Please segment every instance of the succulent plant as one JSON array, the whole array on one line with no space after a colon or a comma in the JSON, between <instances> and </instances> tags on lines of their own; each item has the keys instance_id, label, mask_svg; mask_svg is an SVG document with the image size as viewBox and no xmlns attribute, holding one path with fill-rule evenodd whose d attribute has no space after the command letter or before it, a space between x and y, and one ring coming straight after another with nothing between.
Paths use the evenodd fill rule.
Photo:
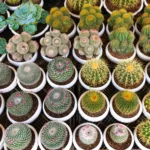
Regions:
<instances>
[{"instance_id":1,"label":"succulent plant","mask_svg":"<svg viewBox=\"0 0 150 150\"><path fill-rule=\"evenodd\" d=\"M99 59L91 59L93 60L89 60L86 64L85 63L81 70L81 77L83 81L86 84L91 87L98 87L103 85L108 81L109 77L109 70L106 64L103 60Z\"/></svg>"},{"instance_id":2,"label":"succulent plant","mask_svg":"<svg viewBox=\"0 0 150 150\"><path fill-rule=\"evenodd\" d=\"M104 21L104 17L101 13L101 11L99 7L97 6L93 6L89 4L85 4L83 7L81 13L80 11L80 16L79 27L82 31L82 29L86 30L95 29L99 31L102 23Z\"/></svg>"},{"instance_id":3,"label":"succulent plant","mask_svg":"<svg viewBox=\"0 0 150 150\"><path fill-rule=\"evenodd\" d=\"M75 71L74 68L72 61L69 58L57 57L55 58L50 62L49 63L47 68L48 72L48 75L51 80L55 82L62 83L67 82L73 75Z\"/></svg>"},{"instance_id":4,"label":"succulent plant","mask_svg":"<svg viewBox=\"0 0 150 150\"><path fill-rule=\"evenodd\" d=\"M45 24L46 24L46 18L49 14L48 11L43 10L41 14L40 23Z\"/></svg>"},{"instance_id":5,"label":"succulent plant","mask_svg":"<svg viewBox=\"0 0 150 150\"><path fill-rule=\"evenodd\" d=\"M0 15L1 15L5 14L8 9L8 7L5 3L1 2L0 3Z\"/></svg>"},{"instance_id":6,"label":"succulent plant","mask_svg":"<svg viewBox=\"0 0 150 150\"><path fill-rule=\"evenodd\" d=\"M148 112L150 113L150 93L148 93L145 99L144 104L145 107Z\"/></svg>"},{"instance_id":7,"label":"succulent plant","mask_svg":"<svg viewBox=\"0 0 150 150\"><path fill-rule=\"evenodd\" d=\"M115 124L111 126L109 135L110 135L111 140L116 143L119 144L125 143L128 139L129 135L129 131L128 130L124 125L120 124Z\"/></svg>"},{"instance_id":8,"label":"succulent plant","mask_svg":"<svg viewBox=\"0 0 150 150\"><path fill-rule=\"evenodd\" d=\"M7 23L4 16L0 15L0 29L4 28L7 24Z\"/></svg>"},{"instance_id":9,"label":"succulent plant","mask_svg":"<svg viewBox=\"0 0 150 150\"><path fill-rule=\"evenodd\" d=\"M14 6L12 5L17 5L21 3L23 1L21 0L6 0L6 4L7 2L8 4Z\"/></svg>"},{"instance_id":10,"label":"succulent plant","mask_svg":"<svg viewBox=\"0 0 150 150\"><path fill-rule=\"evenodd\" d=\"M6 39L2 38L0 38L0 55L7 53L6 52L6 43L7 45Z\"/></svg>"},{"instance_id":11,"label":"succulent plant","mask_svg":"<svg viewBox=\"0 0 150 150\"><path fill-rule=\"evenodd\" d=\"M23 31L28 33L32 35L35 33L36 33L37 29L37 26L34 24L30 24L28 25L24 25L23 27Z\"/></svg>"},{"instance_id":12,"label":"succulent plant","mask_svg":"<svg viewBox=\"0 0 150 150\"><path fill-rule=\"evenodd\" d=\"M14 124L13 124L9 126L6 130L4 140L6 144L7 148L11 149L12 150L22 150L27 148L32 139L32 135L31 130L26 124L18 123Z\"/></svg>"},{"instance_id":13,"label":"succulent plant","mask_svg":"<svg viewBox=\"0 0 150 150\"><path fill-rule=\"evenodd\" d=\"M68 132L66 127L64 126L66 125L64 125L59 122L49 122L47 123L42 127L41 132L40 139L41 137L41 142L44 146L45 148L50 149L63 149L68 136Z\"/></svg>"}]
</instances>

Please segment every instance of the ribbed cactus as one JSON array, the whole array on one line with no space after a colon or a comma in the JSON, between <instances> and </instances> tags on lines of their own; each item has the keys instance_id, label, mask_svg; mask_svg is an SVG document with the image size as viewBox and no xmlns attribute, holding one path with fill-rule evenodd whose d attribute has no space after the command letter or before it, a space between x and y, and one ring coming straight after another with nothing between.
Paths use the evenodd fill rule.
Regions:
<instances>
[{"instance_id":1,"label":"ribbed cactus","mask_svg":"<svg viewBox=\"0 0 150 150\"><path fill-rule=\"evenodd\" d=\"M104 17L101 13L101 11L99 7L97 6L93 6L89 4L85 4L83 7L81 13L80 11L80 16L79 27L82 31L82 29L86 30L95 29L99 31L100 28L103 21L104 21Z\"/></svg>"},{"instance_id":2,"label":"ribbed cactus","mask_svg":"<svg viewBox=\"0 0 150 150\"><path fill-rule=\"evenodd\" d=\"M97 30L96 32L95 30L93 34L93 30L87 31L89 30L81 30L81 33L80 31L79 36L77 36L74 40L74 49L77 50L80 55L84 56L88 59L90 59L94 57L95 54L96 56L100 54L100 49L102 46L102 42L100 37L99 36Z\"/></svg>"},{"instance_id":3,"label":"ribbed cactus","mask_svg":"<svg viewBox=\"0 0 150 150\"><path fill-rule=\"evenodd\" d=\"M7 148L9 148L11 150L22 150L27 148L32 139L32 135L31 130L26 124L18 123L14 124L13 124L9 126L6 130L4 140L6 144Z\"/></svg>"},{"instance_id":4,"label":"ribbed cactus","mask_svg":"<svg viewBox=\"0 0 150 150\"><path fill-rule=\"evenodd\" d=\"M8 7L5 3L1 2L0 3L0 15L1 15L5 14L8 8Z\"/></svg>"},{"instance_id":5,"label":"ribbed cactus","mask_svg":"<svg viewBox=\"0 0 150 150\"><path fill-rule=\"evenodd\" d=\"M6 43L7 45L6 39L2 38L0 38L0 55L7 53L6 52Z\"/></svg>"},{"instance_id":6,"label":"ribbed cactus","mask_svg":"<svg viewBox=\"0 0 150 150\"><path fill-rule=\"evenodd\" d=\"M150 93L148 95L147 93L146 99L145 97L144 105L147 111L150 113Z\"/></svg>"},{"instance_id":7,"label":"ribbed cactus","mask_svg":"<svg viewBox=\"0 0 150 150\"><path fill-rule=\"evenodd\" d=\"M37 42L30 39L33 37L28 33L24 32L23 32L19 35L14 35L11 39L6 46L6 48L7 52L11 55L13 60L16 61L27 61L31 59L34 53L38 50L39 46Z\"/></svg>"},{"instance_id":8,"label":"ribbed cactus","mask_svg":"<svg viewBox=\"0 0 150 150\"><path fill-rule=\"evenodd\" d=\"M89 86L94 87L96 87L104 85L108 80L109 76L109 71L108 67L104 61L99 59L93 59L89 61L85 64L84 65L81 70L81 77L82 79L85 83L86 84Z\"/></svg>"},{"instance_id":9,"label":"ribbed cactus","mask_svg":"<svg viewBox=\"0 0 150 150\"><path fill-rule=\"evenodd\" d=\"M42 73L38 65L34 63L26 63L22 65L17 69L17 75L19 79L19 81L23 84L27 86L31 86L37 84L40 79L41 77L42 79Z\"/></svg>"},{"instance_id":10,"label":"ribbed cactus","mask_svg":"<svg viewBox=\"0 0 150 150\"><path fill-rule=\"evenodd\" d=\"M109 134L112 141L118 144L122 144L126 142L128 139L129 135L129 131L128 130L124 125L120 124L115 124L113 125L112 125L110 129L110 133Z\"/></svg>"},{"instance_id":11,"label":"ribbed cactus","mask_svg":"<svg viewBox=\"0 0 150 150\"><path fill-rule=\"evenodd\" d=\"M58 122L49 122L47 123L42 127L41 132L40 139L41 137L41 142L44 146L45 148L50 149L63 149L68 136L68 132L66 127L62 124Z\"/></svg>"},{"instance_id":12,"label":"ribbed cactus","mask_svg":"<svg viewBox=\"0 0 150 150\"><path fill-rule=\"evenodd\" d=\"M49 111L50 111L58 115L59 114L61 114L67 112L71 106L73 100L71 95L70 92L64 89L60 88L56 88L51 90L50 90L47 95L45 99L45 105Z\"/></svg>"},{"instance_id":13,"label":"ribbed cactus","mask_svg":"<svg viewBox=\"0 0 150 150\"><path fill-rule=\"evenodd\" d=\"M32 108L33 106L33 100L30 94L20 91L18 91L14 93L8 98L7 102L6 106L7 105L8 112L12 115L15 116L23 116L28 114Z\"/></svg>"},{"instance_id":14,"label":"ribbed cactus","mask_svg":"<svg viewBox=\"0 0 150 150\"><path fill-rule=\"evenodd\" d=\"M21 4L22 0L6 0L6 4L7 2L8 4L13 6L14 5L15 6L19 4Z\"/></svg>"},{"instance_id":15,"label":"ribbed cactus","mask_svg":"<svg viewBox=\"0 0 150 150\"><path fill-rule=\"evenodd\" d=\"M55 82L62 83L68 81L73 75L75 71L74 68L72 61L69 58L57 57L50 62L49 63L47 68L48 72L48 74L49 78Z\"/></svg>"},{"instance_id":16,"label":"ribbed cactus","mask_svg":"<svg viewBox=\"0 0 150 150\"><path fill-rule=\"evenodd\" d=\"M124 27L120 27L122 28L119 28L115 30L112 31L109 36L110 42L110 47L113 52L116 52L121 54L125 54L134 52L134 44L133 44L135 37L134 38L134 33L128 30Z\"/></svg>"},{"instance_id":17,"label":"ribbed cactus","mask_svg":"<svg viewBox=\"0 0 150 150\"><path fill-rule=\"evenodd\" d=\"M142 66L138 61L134 60L132 61L123 62L119 64L118 64L116 68L115 69L115 74L114 72L115 79L119 85L123 86L123 87L128 89L128 88L130 89L134 87L134 86L138 86L143 80L144 76Z\"/></svg>"},{"instance_id":18,"label":"ribbed cactus","mask_svg":"<svg viewBox=\"0 0 150 150\"><path fill-rule=\"evenodd\" d=\"M40 39L40 43L42 47L41 50L43 55L47 56L48 57L53 58L57 56L57 55L66 56L69 52L71 47L71 43L67 34L61 34L59 30L54 30L50 32L48 32L44 35L46 36Z\"/></svg>"}]
</instances>

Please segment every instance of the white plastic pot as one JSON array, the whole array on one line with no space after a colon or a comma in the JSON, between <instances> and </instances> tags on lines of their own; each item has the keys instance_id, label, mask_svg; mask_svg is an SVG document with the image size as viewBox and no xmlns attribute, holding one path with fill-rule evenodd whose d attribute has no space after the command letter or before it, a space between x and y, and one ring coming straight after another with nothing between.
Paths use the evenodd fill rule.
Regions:
<instances>
[{"instance_id":1,"label":"white plastic pot","mask_svg":"<svg viewBox=\"0 0 150 150\"><path fill-rule=\"evenodd\" d=\"M147 6L148 4L146 0L143 0L144 5Z\"/></svg>"},{"instance_id":2,"label":"white plastic pot","mask_svg":"<svg viewBox=\"0 0 150 150\"><path fill-rule=\"evenodd\" d=\"M136 50L134 47L134 52L131 57L124 59L120 59L113 56L111 54L109 51L109 47L110 43L108 43L106 47L106 50L105 50L107 58L112 62L118 64L125 61L131 61L135 58L136 54ZM119 55L119 54L118 53L118 55ZM121 54L120 53L120 55L121 55Z\"/></svg>"},{"instance_id":3,"label":"white plastic pot","mask_svg":"<svg viewBox=\"0 0 150 150\"><path fill-rule=\"evenodd\" d=\"M4 145L4 138L5 130L3 126L2 125L1 123L0 126L0 127L2 131L2 137L0 143L0 150L2 150L2 149Z\"/></svg>"},{"instance_id":4,"label":"white plastic pot","mask_svg":"<svg viewBox=\"0 0 150 150\"><path fill-rule=\"evenodd\" d=\"M140 36L141 33L138 28L138 24L136 20L135 25L135 29L136 33Z\"/></svg>"},{"instance_id":5,"label":"white plastic pot","mask_svg":"<svg viewBox=\"0 0 150 150\"><path fill-rule=\"evenodd\" d=\"M147 82L150 84L150 78L148 74L148 68L150 64L150 62L146 65L145 70L145 74Z\"/></svg>"},{"instance_id":6,"label":"white plastic pot","mask_svg":"<svg viewBox=\"0 0 150 150\"><path fill-rule=\"evenodd\" d=\"M103 133L104 137L104 143L108 150L116 150L112 147L111 147L107 141L106 137L107 131L110 127L116 124L115 122L114 124L112 124L108 126L107 127L104 131L104 135ZM131 142L130 146L126 149L124 150L132 150L132 148L134 144L134 137L130 129L126 126L122 124L124 126L127 128L131 136ZM144 149L143 148L143 150L144 150Z\"/></svg>"},{"instance_id":7,"label":"white plastic pot","mask_svg":"<svg viewBox=\"0 0 150 150\"><path fill-rule=\"evenodd\" d=\"M3 54L2 56L1 54L0 61L1 62L5 59L6 55L7 54Z\"/></svg>"},{"instance_id":8,"label":"white plastic pot","mask_svg":"<svg viewBox=\"0 0 150 150\"><path fill-rule=\"evenodd\" d=\"M113 107L113 101L117 94L116 92L115 96L114 94L110 101L110 112L113 117L118 121L122 122L123 123L130 123L136 121L140 116L142 112L142 105L140 99L138 98L139 103L140 107L138 113L134 116L130 118L127 118L123 117L116 113Z\"/></svg>"},{"instance_id":9,"label":"white plastic pot","mask_svg":"<svg viewBox=\"0 0 150 150\"><path fill-rule=\"evenodd\" d=\"M28 92L32 92L36 93L42 90L44 87L46 83L46 76L44 71L41 67L40 69L42 73L43 79L41 83L38 87L32 89L28 89L24 87L23 86L20 82L18 77L17 79L17 83L19 87L22 91Z\"/></svg>"},{"instance_id":10,"label":"white plastic pot","mask_svg":"<svg viewBox=\"0 0 150 150\"><path fill-rule=\"evenodd\" d=\"M70 113L70 114L67 115L67 116L60 118L53 117L48 114L45 109L45 101L44 99L43 106L43 111L45 115L49 120L58 121L66 121L70 119L71 117L72 119L72 117L75 113L77 109L77 100L74 94L75 93L73 93L69 90L66 91L70 92L73 97L74 103L74 107Z\"/></svg>"},{"instance_id":11,"label":"white plastic pot","mask_svg":"<svg viewBox=\"0 0 150 150\"><path fill-rule=\"evenodd\" d=\"M57 87L62 88L66 88L67 89L72 87L76 82L78 78L78 73L76 68L74 65L75 72L75 76L73 80L69 83L65 85L59 85L52 82L48 75L48 71L46 74L46 77L47 81L51 87L55 88L59 88Z\"/></svg>"},{"instance_id":12,"label":"white plastic pot","mask_svg":"<svg viewBox=\"0 0 150 150\"><path fill-rule=\"evenodd\" d=\"M44 0L41 0L40 4L38 5L42 7L44 6Z\"/></svg>"},{"instance_id":13,"label":"white plastic pot","mask_svg":"<svg viewBox=\"0 0 150 150\"><path fill-rule=\"evenodd\" d=\"M96 128L100 135L100 140L97 146L93 149L90 150L99 150L101 148L103 141L103 136L101 131L99 127L96 125L92 123L87 123L89 122L81 124L78 126L77 126L73 133L73 142L74 146L76 149L77 150L85 150L83 149L77 144L76 139L76 133L80 127L81 128L83 126L90 125L94 126Z\"/></svg>"},{"instance_id":14,"label":"white plastic pot","mask_svg":"<svg viewBox=\"0 0 150 150\"><path fill-rule=\"evenodd\" d=\"M62 149L65 150L70 150L72 145L72 138L73 138L71 129L70 128L65 122L59 121L50 121L53 122L58 122L62 124L67 128L69 136L68 134L68 136L69 140L68 138L68 142L65 148ZM42 128L39 133L39 137L38 138L40 150L45 150L45 149L42 144L41 141L41 132Z\"/></svg>"},{"instance_id":15,"label":"white plastic pot","mask_svg":"<svg viewBox=\"0 0 150 150\"><path fill-rule=\"evenodd\" d=\"M5 102L4 97L0 94L1 101L0 112L0 116L2 114L5 106Z\"/></svg>"},{"instance_id":16,"label":"white plastic pot","mask_svg":"<svg viewBox=\"0 0 150 150\"><path fill-rule=\"evenodd\" d=\"M7 4L6 1L7 0L4 1L8 7L9 10L12 11L16 11L14 10L18 9L18 7L22 4L20 4L16 6L12 6Z\"/></svg>"}]
</instances>

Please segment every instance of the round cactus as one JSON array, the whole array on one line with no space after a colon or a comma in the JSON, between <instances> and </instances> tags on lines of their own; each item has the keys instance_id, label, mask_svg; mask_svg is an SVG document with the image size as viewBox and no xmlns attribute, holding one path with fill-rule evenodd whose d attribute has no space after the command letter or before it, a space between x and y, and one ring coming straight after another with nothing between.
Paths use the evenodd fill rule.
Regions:
<instances>
[{"instance_id":1,"label":"round cactus","mask_svg":"<svg viewBox=\"0 0 150 150\"><path fill-rule=\"evenodd\" d=\"M23 56L17 52L16 52L12 54L12 58L14 61L19 62L23 60Z\"/></svg>"},{"instance_id":2,"label":"round cactus","mask_svg":"<svg viewBox=\"0 0 150 150\"><path fill-rule=\"evenodd\" d=\"M22 55L27 53L29 50L29 45L28 44L24 42L19 42L21 43L18 43L16 48L18 53L22 54Z\"/></svg>"},{"instance_id":3,"label":"round cactus","mask_svg":"<svg viewBox=\"0 0 150 150\"><path fill-rule=\"evenodd\" d=\"M145 107L148 112L150 113L150 93L148 93L145 99L144 104Z\"/></svg>"}]
</instances>

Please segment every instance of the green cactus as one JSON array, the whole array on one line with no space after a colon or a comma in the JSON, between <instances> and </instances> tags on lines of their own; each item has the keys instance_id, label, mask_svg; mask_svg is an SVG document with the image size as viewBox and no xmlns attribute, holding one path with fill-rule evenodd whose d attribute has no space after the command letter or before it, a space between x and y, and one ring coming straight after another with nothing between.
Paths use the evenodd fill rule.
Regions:
<instances>
[{"instance_id":1,"label":"green cactus","mask_svg":"<svg viewBox=\"0 0 150 150\"><path fill-rule=\"evenodd\" d=\"M68 133L67 128L62 124L58 122L49 122L47 123L42 127L41 132L40 139L41 137L41 142L44 146L45 148L50 149L63 149L67 139Z\"/></svg>"},{"instance_id":2,"label":"green cactus","mask_svg":"<svg viewBox=\"0 0 150 150\"><path fill-rule=\"evenodd\" d=\"M2 38L0 38L0 55L7 53L6 52L6 43L7 45L6 39Z\"/></svg>"},{"instance_id":3,"label":"green cactus","mask_svg":"<svg viewBox=\"0 0 150 150\"><path fill-rule=\"evenodd\" d=\"M46 24L46 18L48 15L49 14L48 11L43 10L41 14L40 23L45 24Z\"/></svg>"},{"instance_id":4,"label":"green cactus","mask_svg":"<svg viewBox=\"0 0 150 150\"><path fill-rule=\"evenodd\" d=\"M8 4L13 6L13 5L17 6L15 5L21 4L22 0L6 0L6 4L7 2Z\"/></svg>"},{"instance_id":5,"label":"green cactus","mask_svg":"<svg viewBox=\"0 0 150 150\"><path fill-rule=\"evenodd\" d=\"M6 13L8 9L8 7L5 3L1 2L0 3L0 15L2 15Z\"/></svg>"},{"instance_id":6,"label":"green cactus","mask_svg":"<svg viewBox=\"0 0 150 150\"><path fill-rule=\"evenodd\" d=\"M11 149L12 150L22 150L27 148L30 143L32 139L32 135L31 130L27 125L20 123L15 123L17 124L13 124L9 126L6 130L4 140L6 144L7 148Z\"/></svg>"},{"instance_id":7,"label":"green cactus","mask_svg":"<svg viewBox=\"0 0 150 150\"><path fill-rule=\"evenodd\" d=\"M146 96L144 103L144 105L147 111L150 113L150 94L149 92Z\"/></svg>"},{"instance_id":8,"label":"green cactus","mask_svg":"<svg viewBox=\"0 0 150 150\"><path fill-rule=\"evenodd\" d=\"M28 24L23 26L23 31L28 33L32 35L33 35L37 32L38 28L37 30L37 25L33 24Z\"/></svg>"}]
</instances>

